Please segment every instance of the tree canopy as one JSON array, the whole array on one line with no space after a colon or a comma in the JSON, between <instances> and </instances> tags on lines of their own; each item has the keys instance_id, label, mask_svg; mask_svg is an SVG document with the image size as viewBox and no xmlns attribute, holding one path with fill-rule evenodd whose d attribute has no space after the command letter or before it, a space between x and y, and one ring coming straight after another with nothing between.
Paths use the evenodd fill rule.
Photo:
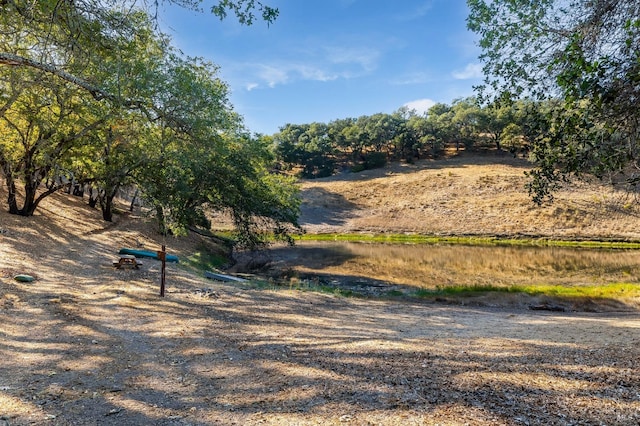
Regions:
<instances>
[{"instance_id":1,"label":"tree canopy","mask_svg":"<svg viewBox=\"0 0 640 426\"><path fill-rule=\"evenodd\" d=\"M273 137L274 149L281 166L288 169L295 169L301 177L308 178L324 177L345 169L356 171L384 166L387 162L400 160L411 162L423 158L437 158L445 154L445 148L451 147L458 151L463 148L469 151L492 150L499 152L509 151L513 156L528 152L530 143L536 135L534 129L539 120L532 122L532 118L539 116L548 104L519 101L481 105L476 97L455 99L451 105L440 103L433 105L425 115L403 108L391 114L380 113L356 118L337 119L328 123L286 124Z\"/></svg>"},{"instance_id":2,"label":"tree canopy","mask_svg":"<svg viewBox=\"0 0 640 426\"><path fill-rule=\"evenodd\" d=\"M207 224L204 209L208 207L228 211L234 219L242 241L252 245L262 242L259 232L269 228L279 236L296 223L299 203L297 191L291 180L271 176L269 168L273 158L259 138L250 135L228 101L228 87L217 75L217 67L201 59L186 57L171 46L171 38L159 32L152 13L158 2L145 7L145 2L117 1L109 2L46 0L36 2L9 0L0 3L0 127L4 133L0 145L0 166L7 186L9 212L31 216L42 199L66 185L90 185L97 196L105 220L112 220L113 199L123 185L136 185L157 214L162 230L180 232L190 226ZM270 24L279 12L255 0L213 1L210 12L223 18L230 12L243 24L252 24L258 15ZM179 6L200 9L205 4L199 1L175 0Z\"/></svg>"},{"instance_id":3,"label":"tree canopy","mask_svg":"<svg viewBox=\"0 0 640 426\"><path fill-rule=\"evenodd\" d=\"M486 79L483 94L505 102L518 97L528 97L534 101L553 100L545 115L541 115L533 145L533 156L538 166L532 173L531 191L538 202L549 196L558 183L569 176L588 174L608 179L614 184L625 183L636 190L640 180L640 111L637 107L640 91L640 0L468 0L470 11L468 27L479 35Z\"/></svg>"}]
</instances>

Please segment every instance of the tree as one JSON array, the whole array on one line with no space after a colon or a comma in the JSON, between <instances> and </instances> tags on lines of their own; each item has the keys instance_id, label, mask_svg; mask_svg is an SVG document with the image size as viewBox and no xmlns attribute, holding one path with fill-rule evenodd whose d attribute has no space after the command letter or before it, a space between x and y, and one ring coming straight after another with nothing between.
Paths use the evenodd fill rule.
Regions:
<instances>
[{"instance_id":1,"label":"tree","mask_svg":"<svg viewBox=\"0 0 640 426\"><path fill-rule=\"evenodd\" d=\"M514 119L512 104L511 99L500 99L491 103L477 112L476 116L478 120L478 130L489 136L495 146L497 151L502 151L502 140L503 134L508 126L513 123Z\"/></svg>"},{"instance_id":2,"label":"tree","mask_svg":"<svg viewBox=\"0 0 640 426\"><path fill-rule=\"evenodd\" d=\"M640 0L568 0L468 0L470 11L468 27L479 34L486 77L484 95L519 97L526 96L536 101L557 99L561 102L548 110L546 130L533 139L532 156L536 161L531 188L535 200L540 202L549 196L557 183L570 176L592 175L616 183L625 183L636 190L640 181L640 111L637 107L640 91Z\"/></svg>"},{"instance_id":3,"label":"tree","mask_svg":"<svg viewBox=\"0 0 640 426\"><path fill-rule=\"evenodd\" d=\"M352 124L344 128L341 133L344 138L345 147L348 147L348 150L351 154L351 161L355 163L357 162L364 161L364 152L369 142L369 135L365 129L366 116L362 116L354 120Z\"/></svg>"},{"instance_id":4,"label":"tree","mask_svg":"<svg viewBox=\"0 0 640 426\"><path fill-rule=\"evenodd\" d=\"M353 159L353 151L356 144L353 143L353 133L357 132L356 121L354 118L347 118L343 119L339 119L329 122L327 126L327 135L332 145L336 151L340 153L340 161L346 163Z\"/></svg>"},{"instance_id":5,"label":"tree","mask_svg":"<svg viewBox=\"0 0 640 426\"><path fill-rule=\"evenodd\" d=\"M235 143L227 146L233 148L223 165L222 172L216 177L224 181L225 185L215 185L210 187L211 191L207 195L210 206L219 210L227 210L233 217L238 245L252 249L263 246L271 236L292 243L290 235L291 231L299 228L297 221L301 201L298 188L293 178L267 172L273 161L267 141L251 138L247 135L237 135Z\"/></svg>"},{"instance_id":6,"label":"tree","mask_svg":"<svg viewBox=\"0 0 640 426\"><path fill-rule=\"evenodd\" d=\"M414 158L419 158L421 145L419 138L413 127L409 125L410 118L405 118L403 115L403 111L397 111L394 115L396 122L396 128L394 140L393 139L395 156L410 163L413 162Z\"/></svg>"},{"instance_id":7,"label":"tree","mask_svg":"<svg viewBox=\"0 0 640 426\"><path fill-rule=\"evenodd\" d=\"M133 177L135 173L147 160L144 153L139 150L139 145L135 143L136 131L129 128L124 120L99 132L95 132L95 137L99 139L99 143L95 143L97 147L102 147L102 151L92 163L94 167L91 174L91 184L97 191L97 197L104 220L111 222L113 218L114 200L122 186L135 184Z\"/></svg>"},{"instance_id":8,"label":"tree","mask_svg":"<svg viewBox=\"0 0 640 426\"><path fill-rule=\"evenodd\" d=\"M388 154L389 150L389 146L396 136L396 123L394 118L392 115L383 113L378 113L367 117L364 121L364 131L368 134L370 147L375 152L382 153L386 146Z\"/></svg>"},{"instance_id":9,"label":"tree","mask_svg":"<svg viewBox=\"0 0 640 426\"><path fill-rule=\"evenodd\" d=\"M335 161L334 157L335 145L329 136L328 131L328 126L323 123L312 123L305 125L296 125L288 124L282 128L279 133L274 136L274 140L276 144L276 152L286 163L302 166L301 177L314 178L330 176L335 171Z\"/></svg>"},{"instance_id":10,"label":"tree","mask_svg":"<svg viewBox=\"0 0 640 426\"><path fill-rule=\"evenodd\" d=\"M207 227L206 209L228 211L234 219L240 243L254 247L263 241L264 231L269 230L274 234L286 238L286 230L296 227L299 203L296 190L291 181L271 176L269 172L273 159L269 145L246 134L241 119L231 108L228 102L228 86L216 76L217 69L213 64L194 58L184 58L169 50L156 74L153 102L160 115L148 123L147 132L141 134L138 149L146 155L132 173L134 180L141 190L144 198L154 209L160 226L160 232L179 234L194 226Z\"/></svg>"},{"instance_id":11,"label":"tree","mask_svg":"<svg viewBox=\"0 0 640 426\"><path fill-rule=\"evenodd\" d=\"M217 67L196 58L186 58L172 48L168 37L159 33L148 13L138 7L145 2L121 1L108 2L48 0L33 2L8 0L0 2L0 123L4 138L0 142L0 163L9 192L9 205L12 213L31 215L41 199L57 190L64 181L56 178L62 171L74 179L80 176L97 188L104 220L112 220L112 200L121 185L136 183L156 211L162 230L180 232L189 227L206 224L205 207L228 210L236 222L240 240L253 247L263 240L262 233L267 230L284 238L297 221L299 205L298 193L292 181L268 173L273 159L265 144L247 135L240 118L229 105L227 85L217 77ZM212 12L222 18L230 11L244 24L252 24L256 11L270 24L278 11L254 0L225 1L213 2ZM25 184L25 201L22 208L18 208L16 194L19 181ZM199 9L201 1L177 0L179 5ZM44 179L53 183L37 196Z\"/></svg>"},{"instance_id":12,"label":"tree","mask_svg":"<svg viewBox=\"0 0 640 426\"><path fill-rule=\"evenodd\" d=\"M482 114L482 110L476 99L472 97L468 97L454 100L452 104L451 109L453 116L450 121L452 125L450 130L455 141L456 145L460 142L464 143L465 149L473 149L480 138L480 123Z\"/></svg>"},{"instance_id":13,"label":"tree","mask_svg":"<svg viewBox=\"0 0 640 426\"><path fill-rule=\"evenodd\" d=\"M27 216L32 215L40 202L69 181L74 181L79 185L90 181L102 183L100 200L104 218L111 221L111 201L121 183L113 181L116 175L112 158L97 153L111 151L112 138L105 136L117 118L130 108L109 100L100 103L83 86L59 77L57 73L35 67L0 67L1 84L8 96L0 115L0 120L6 123L6 137L0 143L0 161L9 193L9 212ZM129 14L129 20L136 25L136 31L111 34L108 43L99 35L94 36L94 48L91 52L69 53L58 50L58 27L39 23L26 25L25 37L11 38L14 21L5 17L1 21L7 38L0 39L3 47L34 54L39 50L31 48L31 44L38 44L43 51L42 56L49 61L57 60L67 70L90 75L101 84L102 91L145 99L150 104L152 87L149 78L156 67L152 65L150 58L149 40L154 38L149 19L142 13ZM20 181L24 186L24 201L22 207L17 206L16 186ZM149 112L142 102L132 109ZM95 22L92 28L99 33L103 26ZM41 34L43 27L53 32L47 37ZM104 173L109 169L110 176L96 172L100 167ZM46 180L50 182L44 190L41 183ZM116 13L111 17L116 20L120 15ZM104 159L104 164L95 161L100 158ZM84 40L81 33L77 41ZM39 5L44 8L46 1Z\"/></svg>"},{"instance_id":14,"label":"tree","mask_svg":"<svg viewBox=\"0 0 640 426\"><path fill-rule=\"evenodd\" d=\"M62 159L71 154L73 150L89 142L87 135L101 124L103 118L96 114L95 106L78 95L78 88L72 85L42 85L42 82L50 80L52 76L28 69L19 71L19 82L8 89L19 94L0 118L3 131L3 139L0 143L0 164L8 191L8 204L10 213L26 216L31 216L44 198L61 188L64 182L60 182L42 190L40 185L55 171L65 170L62 164ZM18 206L17 186L21 182L24 188L22 206Z\"/></svg>"},{"instance_id":15,"label":"tree","mask_svg":"<svg viewBox=\"0 0 640 426\"><path fill-rule=\"evenodd\" d=\"M94 49L109 48L111 36L118 34L136 33L136 17L141 12L149 16L157 16L158 1L152 2L129 0L117 0L105 3L88 0L67 1L63 0L41 0L34 2L26 0L3 0L0 4L0 22L2 38L0 42L0 65L34 68L53 75L85 90L97 100L119 101L132 108L141 107L139 99L122 99L117 92L110 91L77 68L68 68L67 57L80 58L92 55ZM257 0L221 0L212 2L210 9L212 13L222 19L226 18L229 12L233 13L241 24L252 25L256 18L256 11L267 24L274 22L280 11ZM164 2L199 11L203 10L203 0L165 0ZM29 49L13 49L12 42L26 38L33 42ZM156 8L155 13L150 13L152 6Z\"/></svg>"},{"instance_id":16,"label":"tree","mask_svg":"<svg viewBox=\"0 0 640 426\"><path fill-rule=\"evenodd\" d=\"M439 150L439 147L443 147L451 141L455 141L458 150L460 141L456 136L454 124L453 120L455 116L455 113L450 106L443 103L437 103L431 106L427 112L426 119L421 123L415 123L420 125L420 129L421 139L424 144L431 147L432 152Z\"/></svg>"},{"instance_id":17,"label":"tree","mask_svg":"<svg viewBox=\"0 0 640 426\"><path fill-rule=\"evenodd\" d=\"M308 129L308 125L303 125L287 124L279 129L281 130L273 136L275 147L275 151L279 159L290 165L299 165L303 163L305 154L304 153L304 147L301 146L301 139Z\"/></svg>"}]
</instances>

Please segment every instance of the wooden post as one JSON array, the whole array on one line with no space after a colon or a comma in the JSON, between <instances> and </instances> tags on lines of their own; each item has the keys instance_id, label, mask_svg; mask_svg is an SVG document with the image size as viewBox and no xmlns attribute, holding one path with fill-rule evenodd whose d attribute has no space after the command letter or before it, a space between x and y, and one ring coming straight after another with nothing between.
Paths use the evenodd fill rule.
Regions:
<instances>
[{"instance_id":1,"label":"wooden post","mask_svg":"<svg viewBox=\"0 0 640 426\"><path fill-rule=\"evenodd\" d=\"M165 245L162 245L162 250L158 252L157 253L158 257L161 261L162 262L161 271L161 279L160 296L164 298L165 292L165 282L166 260L166 249Z\"/></svg>"}]
</instances>

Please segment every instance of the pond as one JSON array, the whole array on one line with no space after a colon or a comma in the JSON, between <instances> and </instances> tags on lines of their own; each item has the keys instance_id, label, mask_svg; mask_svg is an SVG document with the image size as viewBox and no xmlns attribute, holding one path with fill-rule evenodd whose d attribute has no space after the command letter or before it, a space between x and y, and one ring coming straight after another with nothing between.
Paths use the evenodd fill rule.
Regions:
<instances>
[{"instance_id":1,"label":"pond","mask_svg":"<svg viewBox=\"0 0 640 426\"><path fill-rule=\"evenodd\" d=\"M307 277L339 277L343 279L373 281L429 289L452 285L484 285L501 286L524 285L600 285L612 283L640 283L640 250L585 249L546 247L512 247L445 245L417 245L334 242L304 242L297 242L296 247L281 247L270 250L271 262L281 270L288 270Z\"/></svg>"}]
</instances>

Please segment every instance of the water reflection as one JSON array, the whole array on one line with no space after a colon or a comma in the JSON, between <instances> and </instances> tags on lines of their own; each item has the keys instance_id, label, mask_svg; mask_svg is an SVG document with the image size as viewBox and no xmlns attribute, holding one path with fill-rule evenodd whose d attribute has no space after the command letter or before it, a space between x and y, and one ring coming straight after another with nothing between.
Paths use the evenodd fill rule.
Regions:
<instances>
[{"instance_id":1,"label":"water reflection","mask_svg":"<svg viewBox=\"0 0 640 426\"><path fill-rule=\"evenodd\" d=\"M333 242L329 243L309 242L299 242L297 247L276 249L274 253L285 266L301 271L334 275L353 276L427 288L445 285L517 285L540 284L586 285L625 282L640 283L639 251L516 247L480 247L453 245L400 245Z\"/></svg>"}]
</instances>

